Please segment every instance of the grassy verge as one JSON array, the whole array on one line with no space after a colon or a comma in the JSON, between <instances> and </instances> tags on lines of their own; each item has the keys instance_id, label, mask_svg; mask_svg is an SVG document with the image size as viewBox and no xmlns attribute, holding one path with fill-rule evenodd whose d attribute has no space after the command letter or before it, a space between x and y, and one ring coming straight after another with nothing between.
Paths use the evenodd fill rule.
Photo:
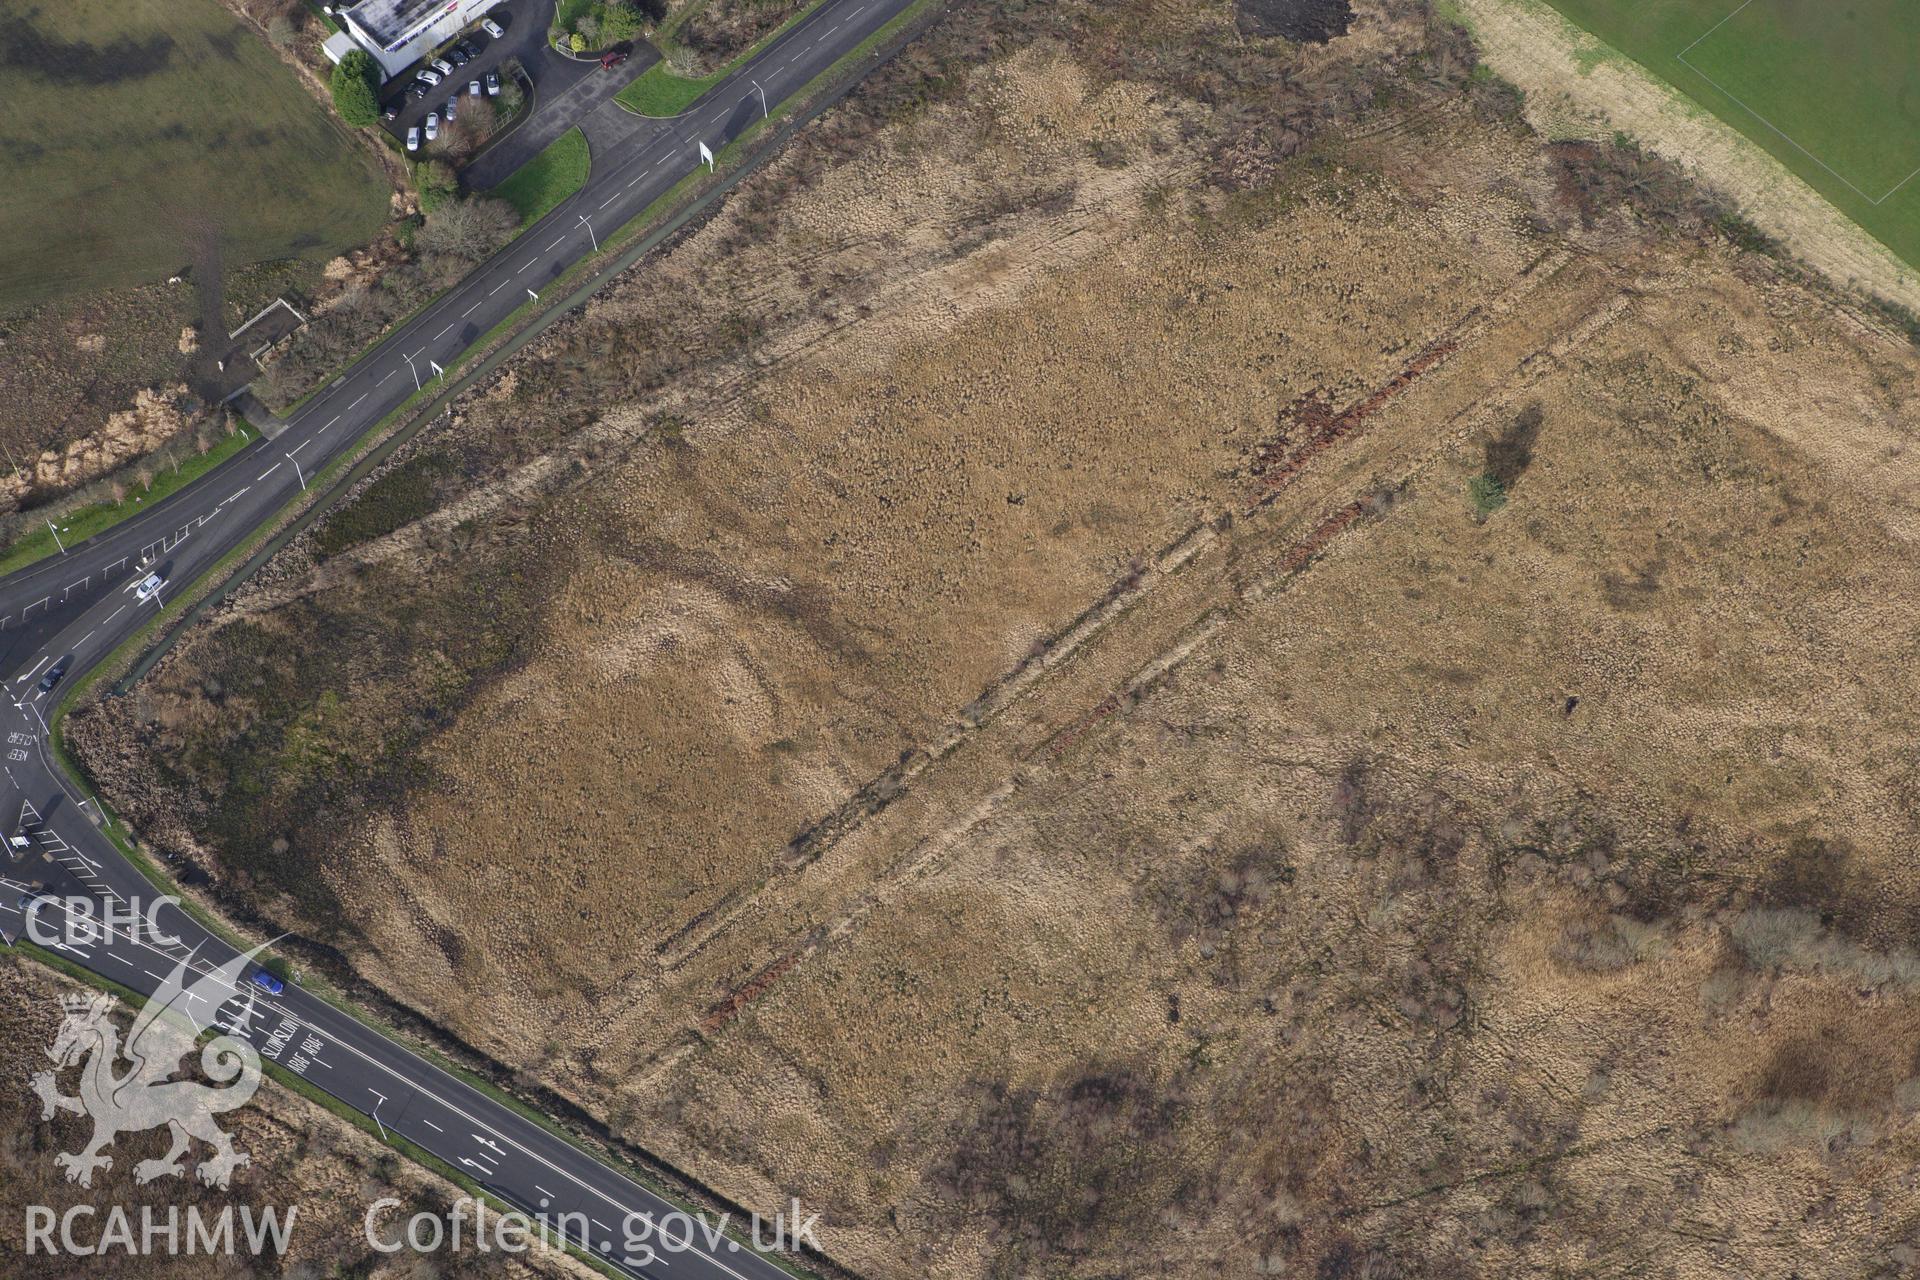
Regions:
<instances>
[{"instance_id":1,"label":"grassy verge","mask_svg":"<svg viewBox=\"0 0 1920 1280\"><path fill-rule=\"evenodd\" d=\"M317 0L304 0L304 6L323 26L330 35L339 33L342 29L339 23L327 12L325 7Z\"/></svg>"},{"instance_id":2,"label":"grassy verge","mask_svg":"<svg viewBox=\"0 0 1920 1280\"><path fill-rule=\"evenodd\" d=\"M664 59L639 76L615 97L628 110L650 117L665 118L680 114L727 76L819 7L820 0L814 0L777 28L719 70L703 76L687 77L675 74ZM663 28L655 40L663 50L671 49L671 34L692 15L694 7L690 5L680 16L681 22Z\"/></svg>"},{"instance_id":3,"label":"grassy verge","mask_svg":"<svg viewBox=\"0 0 1920 1280\"><path fill-rule=\"evenodd\" d=\"M588 147L583 132L576 126L562 135L488 193L511 204L521 216L523 226L530 225L584 185L589 173Z\"/></svg>"},{"instance_id":4,"label":"grassy verge","mask_svg":"<svg viewBox=\"0 0 1920 1280\"><path fill-rule=\"evenodd\" d=\"M151 486L118 502L100 502L73 510L55 522L60 540L69 546L95 535L139 513L203 475L259 438L259 433L243 421L238 428L203 454L197 454L156 475ZM38 530L28 533L0 555L0 576L59 552L53 532L43 524Z\"/></svg>"},{"instance_id":5,"label":"grassy verge","mask_svg":"<svg viewBox=\"0 0 1920 1280\"><path fill-rule=\"evenodd\" d=\"M725 76L725 71L698 78L682 77L674 73L665 61L657 63L621 90L616 99L621 105L641 115L658 118L672 117L681 113Z\"/></svg>"}]
</instances>

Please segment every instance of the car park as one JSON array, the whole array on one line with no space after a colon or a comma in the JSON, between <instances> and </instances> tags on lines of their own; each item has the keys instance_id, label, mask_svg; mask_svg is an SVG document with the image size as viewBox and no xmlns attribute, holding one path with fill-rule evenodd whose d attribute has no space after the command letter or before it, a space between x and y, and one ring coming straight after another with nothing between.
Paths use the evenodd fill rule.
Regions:
<instances>
[{"instance_id":1,"label":"car park","mask_svg":"<svg viewBox=\"0 0 1920 1280\"><path fill-rule=\"evenodd\" d=\"M444 60L451 63L453 67L459 67L471 60L471 55L463 46L457 45L444 52L442 56Z\"/></svg>"},{"instance_id":2,"label":"car park","mask_svg":"<svg viewBox=\"0 0 1920 1280\"><path fill-rule=\"evenodd\" d=\"M421 131L420 126L416 125L408 129L406 140L406 149L410 152L417 152L421 143Z\"/></svg>"},{"instance_id":3,"label":"car park","mask_svg":"<svg viewBox=\"0 0 1920 1280\"><path fill-rule=\"evenodd\" d=\"M489 70L485 77L485 84L488 95L496 97L500 95L501 89L498 73Z\"/></svg>"},{"instance_id":4,"label":"car park","mask_svg":"<svg viewBox=\"0 0 1920 1280\"><path fill-rule=\"evenodd\" d=\"M477 98L483 96L482 82L477 78L469 82L468 91L469 96Z\"/></svg>"},{"instance_id":5,"label":"car park","mask_svg":"<svg viewBox=\"0 0 1920 1280\"><path fill-rule=\"evenodd\" d=\"M438 135L439 116L434 112L429 112L424 121L425 138L430 141L434 140Z\"/></svg>"},{"instance_id":6,"label":"car park","mask_svg":"<svg viewBox=\"0 0 1920 1280\"><path fill-rule=\"evenodd\" d=\"M437 57L431 60L430 66L442 75L451 74L454 68L452 63L443 57Z\"/></svg>"},{"instance_id":7,"label":"car park","mask_svg":"<svg viewBox=\"0 0 1920 1280\"><path fill-rule=\"evenodd\" d=\"M457 92L448 99L445 109L445 118L450 123L454 122L457 116L457 111L459 96Z\"/></svg>"},{"instance_id":8,"label":"car park","mask_svg":"<svg viewBox=\"0 0 1920 1280\"><path fill-rule=\"evenodd\" d=\"M423 82L416 81L408 90L408 96L415 100L423 99L431 90L431 86Z\"/></svg>"},{"instance_id":9,"label":"car park","mask_svg":"<svg viewBox=\"0 0 1920 1280\"><path fill-rule=\"evenodd\" d=\"M431 67L423 67L416 74L416 80L429 86L435 86L442 82L443 77L440 72Z\"/></svg>"},{"instance_id":10,"label":"car park","mask_svg":"<svg viewBox=\"0 0 1920 1280\"><path fill-rule=\"evenodd\" d=\"M490 36L497 39L505 35L504 27L490 15L480 23L481 28Z\"/></svg>"},{"instance_id":11,"label":"car park","mask_svg":"<svg viewBox=\"0 0 1920 1280\"><path fill-rule=\"evenodd\" d=\"M386 107L382 113L382 119L386 122L390 123L394 121L399 113L401 104L397 102Z\"/></svg>"}]
</instances>

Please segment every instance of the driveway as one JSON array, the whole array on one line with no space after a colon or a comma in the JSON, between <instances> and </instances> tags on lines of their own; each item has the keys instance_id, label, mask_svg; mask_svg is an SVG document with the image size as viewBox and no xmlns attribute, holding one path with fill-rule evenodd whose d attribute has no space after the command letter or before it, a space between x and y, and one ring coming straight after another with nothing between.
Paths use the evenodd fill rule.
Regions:
<instances>
[{"instance_id":1,"label":"driveway","mask_svg":"<svg viewBox=\"0 0 1920 1280\"><path fill-rule=\"evenodd\" d=\"M462 182L471 191L484 191L496 186L561 135L600 111L626 113L610 100L660 58L651 44L635 40L629 60L614 69L602 70L597 62L573 60L553 50L544 40L545 20L536 48L520 53L521 61L535 81L533 113L505 136L485 149L461 171Z\"/></svg>"},{"instance_id":2,"label":"driveway","mask_svg":"<svg viewBox=\"0 0 1920 1280\"><path fill-rule=\"evenodd\" d=\"M489 11L507 30L498 40L473 27L464 38L479 54L419 100L408 95L413 82L411 73L391 81L382 94L382 108L399 104L398 116L382 126L403 144L408 130L436 110L444 122L447 99L458 92L461 111L479 107L465 96L469 83L517 57L532 85L530 114L504 136L486 147L461 173L470 190L484 190L497 184L600 104L609 99L659 59L652 47L638 41L627 64L603 72L596 61L577 61L552 50L546 38L557 0L508 0ZM438 152L425 144L415 158L432 158Z\"/></svg>"}]
</instances>

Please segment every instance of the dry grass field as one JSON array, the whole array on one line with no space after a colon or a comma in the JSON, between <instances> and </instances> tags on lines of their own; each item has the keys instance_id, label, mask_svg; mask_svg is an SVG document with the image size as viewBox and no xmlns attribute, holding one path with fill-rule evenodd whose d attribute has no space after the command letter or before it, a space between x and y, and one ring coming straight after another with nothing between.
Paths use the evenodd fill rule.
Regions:
<instances>
[{"instance_id":1,"label":"dry grass field","mask_svg":"<svg viewBox=\"0 0 1920 1280\"><path fill-rule=\"evenodd\" d=\"M1911 1168L1920 1091L1913 881L1916 488L1906 455L1920 359L1841 301L1721 239L1712 203L1630 149L1542 146L1418 5L1368 5L1325 47L1243 39L1227 6L969 6L686 237L513 364L162 664L142 691L75 717L72 738L105 791L153 845L210 873L212 901L310 940L313 963L333 963L744 1205L817 1208L833 1261L869 1277L1902 1273L1920 1254Z\"/></svg>"}]
</instances>

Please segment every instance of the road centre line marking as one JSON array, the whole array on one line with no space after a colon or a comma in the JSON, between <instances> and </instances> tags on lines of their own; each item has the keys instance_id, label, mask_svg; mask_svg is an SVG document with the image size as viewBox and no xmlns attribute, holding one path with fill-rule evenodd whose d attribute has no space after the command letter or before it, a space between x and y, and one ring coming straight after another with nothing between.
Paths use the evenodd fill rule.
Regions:
<instances>
[{"instance_id":1,"label":"road centre line marking","mask_svg":"<svg viewBox=\"0 0 1920 1280\"><path fill-rule=\"evenodd\" d=\"M435 341L439 341L439 338L444 337L447 333L451 332L454 326L449 324L435 336Z\"/></svg>"},{"instance_id":2,"label":"road centre line marking","mask_svg":"<svg viewBox=\"0 0 1920 1280\"><path fill-rule=\"evenodd\" d=\"M477 301L474 305L462 313L462 318L469 316L481 306L482 302Z\"/></svg>"},{"instance_id":3,"label":"road centre line marking","mask_svg":"<svg viewBox=\"0 0 1920 1280\"><path fill-rule=\"evenodd\" d=\"M562 243L566 238L564 234L561 237L557 237L555 241L551 242L545 251L550 251Z\"/></svg>"},{"instance_id":4,"label":"road centre line marking","mask_svg":"<svg viewBox=\"0 0 1920 1280\"><path fill-rule=\"evenodd\" d=\"M397 369L392 370L375 384L377 388L397 373Z\"/></svg>"},{"instance_id":5,"label":"road centre line marking","mask_svg":"<svg viewBox=\"0 0 1920 1280\"><path fill-rule=\"evenodd\" d=\"M350 403L349 410L354 408L366 398L366 394L364 393L351 404Z\"/></svg>"},{"instance_id":6,"label":"road centre line marking","mask_svg":"<svg viewBox=\"0 0 1920 1280\"><path fill-rule=\"evenodd\" d=\"M524 1145L486 1121L462 1111L457 1105L431 1092L427 1096L467 1122L494 1133L520 1153L545 1166L586 1193L622 1210L623 1216L636 1210ZM371 1067L419 1090L419 1081L403 1076L393 1067L370 1056L325 1028L318 1027L282 1005L263 1000L260 1004L309 1031L326 1036ZM597 1170L634 1191L633 1200L660 1199L642 1186L569 1144L563 1144L567 1150L590 1162ZM372 1028L360 1026L350 1015L340 1014L349 1026L361 1027L369 1036L405 1055L407 1051ZM460 1088L473 1089L430 1062L415 1057L411 1060ZM124 934L136 947L172 958L177 958L134 934ZM743 1280L747 1278L713 1254L701 1254L728 1275ZM214 978L214 970L191 963L196 953L188 952L187 968L204 978ZM109 939L123 934L117 925L103 922L102 930ZM230 991L239 994L243 988L227 984Z\"/></svg>"},{"instance_id":7,"label":"road centre line marking","mask_svg":"<svg viewBox=\"0 0 1920 1280\"><path fill-rule=\"evenodd\" d=\"M276 463L256 479L262 481L272 474L277 470L280 463Z\"/></svg>"}]
</instances>

